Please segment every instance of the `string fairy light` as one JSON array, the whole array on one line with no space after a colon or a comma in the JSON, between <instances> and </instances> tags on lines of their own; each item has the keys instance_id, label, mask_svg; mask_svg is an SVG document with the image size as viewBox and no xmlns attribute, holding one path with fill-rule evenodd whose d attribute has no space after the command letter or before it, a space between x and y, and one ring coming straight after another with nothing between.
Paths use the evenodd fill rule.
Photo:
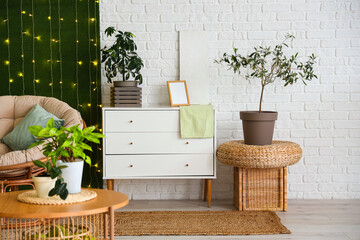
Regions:
<instances>
[{"instance_id":1,"label":"string fairy light","mask_svg":"<svg viewBox=\"0 0 360 240\"><path fill-rule=\"evenodd\" d=\"M33 79L36 79L35 62L35 37L33 37L32 40L32 54L33 58L32 62L33 72ZM32 18L32 35L35 36L35 28L34 11L34 0L32 0L31 6L32 8L32 13L28 15ZM34 95L36 95L36 85L34 80L33 82L33 87Z\"/></svg>"},{"instance_id":2,"label":"string fairy light","mask_svg":"<svg viewBox=\"0 0 360 240\"><path fill-rule=\"evenodd\" d=\"M3 21L6 23L7 27L7 41L8 41L6 45L7 45L8 58L9 64L7 64L8 68L8 73L9 85L8 84L9 91L10 96L11 94L11 84L13 81L13 79L11 77L11 67L10 60L11 62L10 51L10 29L9 12L9 0L6 0L6 21ZM6 39L5 42L6 44Z\"/></svg>"},{"instance_id":3,"label":"string fairy light","mask_svg":"<svg viewBox=\"0 0 360 240\"><path fill-rule=\"evenodd\" d=\"M77 22L78 16L78 0L75 0L75 27L76 47L76 63L78 63L78 42L79 44L78 37L78 20ZM79 84L78 86L79 80L79 72L78 68L79 64L76 64L76 96L77 104L78 108L80 106L79 101Z\"/></svg>"},{"instance_id":4,"label":"string fairy light","mask_svg":"<svg viewBox=\"0 0 360 240\"><path fill-rule=\"evenodd\" d=\"M50 85L51 87L51 96L54 96L54 86L53 69L52 58L53 60L52 43L52 24L51 17L52 13L51 6L51 0L48 0L49 8L49 14L48 18L49 22L49 39L50 57L50 62L48 59L48 61L50 64L50 70L51 78L50 80L52 84Z\"/></svg>"},{"instance_id":5,"label":"string fairy light","mask_svg":"<svg viewBox=\"0 0 360 240\"><path fill-rule=\"evenodd\" d=\"M88 32L88 39L89 37L88 46L88 53L89 61L90 61L88 65L89 73L89 100L91 104L92 101L92 86L91 84L92 80L91 70L91 61L92 57L91 54L91 43L90 22L93 21L91 22L95 21L95 18L90 18L90 0L88 0L87 3L87 16L90 21L87 22ZM92 113L90 110L90 124L92 124ZM90 106L92 105L88 105Z\"/></svg>"},{"instance_id":6,"label":"string fairy light","mask_svg":"<svg viewBox=\"0 0 360 240\"><path fill-rule=\"evenodd\" d=\"M21 0L20 3L20 10L22 14L21 13L20 20L20 29L22 34L21 35L21 50L22 68L22 73L18 75L22 78L23 92L22 90L24 96L25 94L25 80L24 76L25 70L24 50L24 39L23 34L24 36L23 25L23 15L27 13L24 11L23 10L23 0Z\"/></svg>"},{"instance_id":7,"label":"string fairy light","mask_svg":"<svg viewBox=\"0 0 360 240\"><path fill-rule=\"evenodd\" d=\"M96 49L95 50L95 61L94 59L93 64L95 67L95 82L96 90L94 91L96 96L96 103L99 103L99 88L97 87L99 82L98 75L99 75L98 72L99 69L98 64L98 53L97 49L98 43L98 27L97 29L98 21L97 23L98 20L96 16L94 23L95 43L93 44ZM100 113L98 112L101 111L102 105L102 104L97 104L96 111L96 121L98 124L100 120L99 117ZM100 1L96 0L94 2L93 8L94 6L94 12L97 13L98 11L97 9L99 2ZM100 155L101 148L99 148L97 152L97 161L98 163L100 158L101 160L101 153ZM95 170L101 174L101 169L100 169ZM102 129L99 129L99 132L102 132ZM95 177L97 178L97 176L95 173Z\"/></svg>"},{"instance_id":8,"label":"string fairy light","mask_svg":"<svg viewBox=\"0 0 360 240\"><path fill-rule=\"evenodd\" d=\"M61 18L61 9L60 0L58 0L58 27L59 42L58 46L59 56L60 79L61 83L63 79L62 59L61 42L61 21L63 21L63 18ZM60 84L60 99L62 100L63 95L63 91L62 84Z\"/></svg>"}]
</instances>

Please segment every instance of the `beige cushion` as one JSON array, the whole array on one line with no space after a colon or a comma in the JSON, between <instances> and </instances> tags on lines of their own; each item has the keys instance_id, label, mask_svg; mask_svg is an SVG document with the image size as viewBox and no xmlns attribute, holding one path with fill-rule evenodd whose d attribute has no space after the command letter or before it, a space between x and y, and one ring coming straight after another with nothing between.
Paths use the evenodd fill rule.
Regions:
<instances>
[{"instance_id":1,"label":"beige cushion","mask_svg":"<svg viewBox=\"0 0 360 240\"><path fill-rule=\"evenodd\" d=\"M49 112L60 118L65 120L64 127L69 127L79 124L81 128L83 127L80 113L76 110L72 108L66 103L55 98L36 96L0 96L0 139L6 135L21 121L34 105L38 104ZM24 163L43 158L44 156L41 151L42 146L40 146L26 150L16 151L12 151L6 144L0 143L0 166L4 166Z\"/></svg>"}]
</instances>

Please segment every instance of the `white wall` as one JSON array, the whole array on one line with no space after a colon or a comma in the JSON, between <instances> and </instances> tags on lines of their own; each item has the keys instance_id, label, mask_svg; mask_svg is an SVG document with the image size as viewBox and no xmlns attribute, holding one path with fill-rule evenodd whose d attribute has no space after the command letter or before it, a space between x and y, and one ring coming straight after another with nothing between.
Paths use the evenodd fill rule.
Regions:
<instances>
[{"instance_id":1,"label":"white wall","mask_svg":"<svg viewBox=\"0 0 360 240\"><path fill-rule=\"evenodd\" d=\"M282 40L284 35L289 32L297 36L291 47L301 55L314 53L319 57L316 69L319 79L312 82L306 87L300 83L283 89L281 82L266 87L264 109L279 111L279 118L276 124L275 139L295 141L303 147L304 156L299 163L289 168L288 182L289 198L360 198L360 2L355 0L349 1L319 0L154 0L100 0L102 46L112 44L103 35L105 28L112 25L121 30L134 32L139 52L145 63L145 68L142 72L145 77L143 88L143 99L145 104L169 104L166 80L179 80L178 51L178 31L187 30L203 30L209 32L210 96L211 102L218 111L217 135L219 143L233 139L242 139L241 124L238 111L257 108L260 88L257 81L249 82L212 62L224 52L231 52L235 46L244 54L257 44L274 44ZM127 193L134 199L197 199L201 197L202 187L200 180L121 180L115 182L117 190ZM230 167L218 165L218 178L213 185L213 196L217 199L232 198L232 171ZM103 76L103 103L109 102L109 88Z\"/></svg>"}]
</instances>

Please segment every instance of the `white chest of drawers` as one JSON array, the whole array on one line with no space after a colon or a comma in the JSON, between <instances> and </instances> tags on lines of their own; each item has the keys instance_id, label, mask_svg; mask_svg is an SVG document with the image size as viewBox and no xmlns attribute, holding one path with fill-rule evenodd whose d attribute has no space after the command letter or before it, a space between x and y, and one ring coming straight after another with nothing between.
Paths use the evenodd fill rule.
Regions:
<instances>
[{"instance_id":1,"label":"white chest of drawers","mask_svg":"<svg viewBox=\"0 0 360 240\"><path fill-rule=\"evenodd\" d=\"M216 158L214 153L216 148L215 141L216 137L201 139L183 139L180 137L179 108L125 108L103 107L103 132L106 137L103 142L103 178L108 180L108 188L113 190L113 179L140 179L153 178L182 179L189 178L212 179L216 178ZM205 185L210 189L210 199L211 197L211 181ZM205 188L205 192L209 194L209 190ZM214 130L216 120L214 116Z\"/></svg>"}]
</instances>

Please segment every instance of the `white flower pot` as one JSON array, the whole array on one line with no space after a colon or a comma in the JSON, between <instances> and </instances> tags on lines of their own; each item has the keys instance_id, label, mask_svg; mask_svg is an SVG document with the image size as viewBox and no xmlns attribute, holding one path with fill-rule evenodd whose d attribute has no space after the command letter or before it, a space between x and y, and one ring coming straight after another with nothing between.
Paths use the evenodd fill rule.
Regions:
<instances>
[{"instance_id":1,"label":"white flower pot","mask_svg":"<svg viewBox=\"0 0 360 240\"><path fill-rule=\"evenodd\" d=\"M52 189L55 187L55 183L57 179L58 178L51 179L51 177L37 176L33 176L32 178L34 183L37 194L38 197L42 198L46 198L50 197L48 195L51 189Z\"/></svg>"},{"instance_id":2,"label":"white flower pot","mask_svg":"<svg viewBox=\"0 0 360 240\"><path fill-rule=\"evenodd\" d=\"M76 162L63 162L60 160L57 161L56 166L59 166L64 165L68 167L61 169L62 173L61 175L67 185L68 192L71 194L73 193L77 193L81 192L81 184L82 180L83 168L84 161L81 159L77 159Z\"/></svg>"}]
</instances>

